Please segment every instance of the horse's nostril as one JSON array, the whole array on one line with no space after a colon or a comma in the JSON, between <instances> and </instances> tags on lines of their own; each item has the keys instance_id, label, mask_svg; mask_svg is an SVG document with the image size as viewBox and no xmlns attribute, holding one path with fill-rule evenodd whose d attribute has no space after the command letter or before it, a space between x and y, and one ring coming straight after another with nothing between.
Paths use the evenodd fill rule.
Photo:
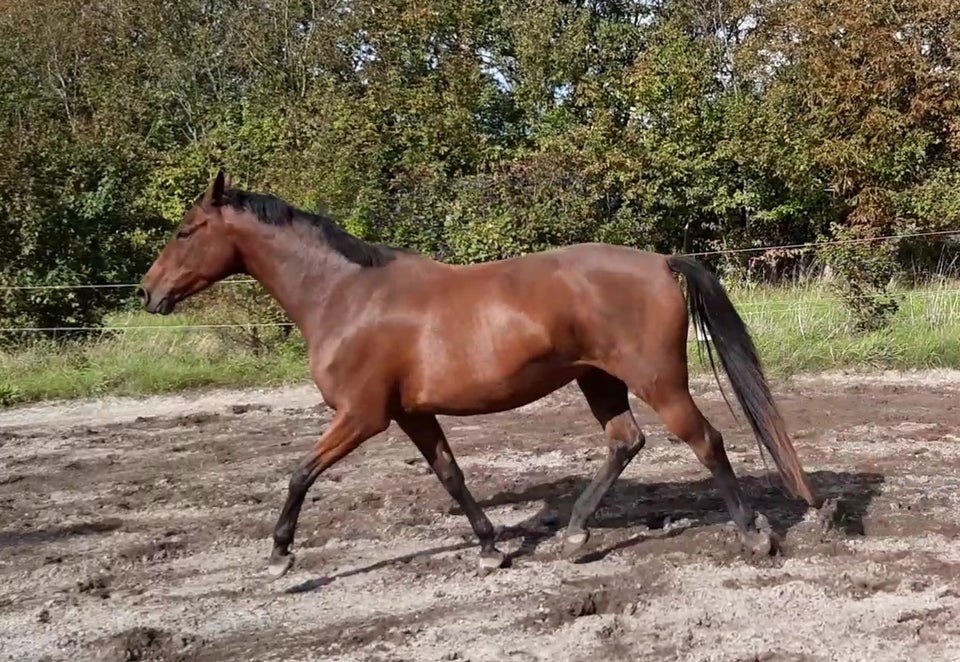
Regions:
<instances>
[{"instance_id":1,"label":"horse's nostril","mask_svg":"<svg viewBox=\"0 0 960 662\"><path fill-rule=\"evenodd\" d=\"M150 298L149 293L145 288L141 287L137 290L138 295L142 301L145 306L149 303Z\"/></svg>"}]
</instances>

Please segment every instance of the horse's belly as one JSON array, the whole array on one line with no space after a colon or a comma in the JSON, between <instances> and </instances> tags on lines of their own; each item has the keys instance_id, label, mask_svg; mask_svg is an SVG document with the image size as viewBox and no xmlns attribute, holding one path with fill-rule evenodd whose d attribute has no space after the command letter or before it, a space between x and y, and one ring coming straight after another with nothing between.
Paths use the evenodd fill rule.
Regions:
<instances>
[{"instance_id":1,"label":"horse's belly","mask_svg":"<svg viewBox=\"0 0 960 662\"><path fill-rule=\"evenodd\" d=\"M460 416L500 412L516 408L537 400L558 389L578 377L585 368L567 363L544 362L525 366L507 375L499 377L479 374L467 375L449 374L422 381L405 390L402 399L405 411Z\"/></svg>"}]
</instances>

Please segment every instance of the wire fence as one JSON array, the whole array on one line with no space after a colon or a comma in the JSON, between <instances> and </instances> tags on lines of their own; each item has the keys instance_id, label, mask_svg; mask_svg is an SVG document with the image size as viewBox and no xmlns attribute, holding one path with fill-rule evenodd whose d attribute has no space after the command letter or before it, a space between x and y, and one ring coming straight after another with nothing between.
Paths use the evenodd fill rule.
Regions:
<instances>
[{"instance_id":1,"label":"wire fence","mask_svg":"<svg viewBox=\"0 0 960 662\"><path fill-rule=\"evenodd\" d=\"M48 332L52 333L61 332L99 332L166 330L205 330L235 328L268 328L293 327L293 323L271 322L266 323L238 322L237 323L211 324L182 324L160 325L130 325L108 326L68 326L46 327L14 327L0 328L0 333L11 333L16 332L33 333Z\"/></svg>"},{"instance_id":2,"label":"wire fence","mask_svg":"<svg viewBox=\"0 0 960 662\"><path fill-rule=\"evenodd\" d=\"M0 327L1 334L21 333L26 334L41 333L96 332L106 333L123 331L208 330L238 328L277 328L295 326L288 322L239 322L235 323L209 324L129 325L101 326ZM819 250L830 246L854 245L906 239L960 236L960 230L943 230L899 234L865 238L775 245L683 253L677 254L695 257L787 251ZM837 305L838 298L831 296L798 301L769 300L736 302L737 306L747 320L760 316L792 314L819 308L829 308ZM83 283L77 284L12 285L0 286L0 292L111 289L135 289L140 287L139 283ZM943 287L932 291L921 291L889 294L881 292L863 294L862 298L867 299L891 296L906 296L912 298L923 298L960 297L960 287ZM233 278L222 281L219 285L252 284L258 282L251 278Z\"/></svg>"},{"instance_id":3,"label":"wire fence","mask_svg":"<svg viewBox=\"0 0 960 662\"><path fill-rule=\"evenodd\" d=\"M853 245L885 241L927 237L947 237L952 235L960 238L960 230L943 230L900 234L856 239L774 245L684 253L676 254L692 257L702 257L776 251L817 250L832 246ZM81 290L92 289L134 289L139 287L141 283L98 283L96 284L58 284L36 285L16 285L0 286L0 291ZM220 285L248 284L257 282L251 278L238 278L222 281Z\"/></svg>"},{"instance_id":4,"label":"wire fence","mask_svg":"<svg viewBox=\"0 0 960 662\"><path fill-rule=\"evenodd\" d=\"M773 251L806 250L813 250L833 246L865 244L875 242L927 237L945 237L953 235L960 237L960 230L944 230L942 231L930 231L845 240L832 240L820 242L812 242L780 245L776 246L748 247L733 249L724 249L709 251L694 252L683 254L692 257L701 257Z\"/></svg>"},{"instance_id":5,"label":"wire fence","mask_svg":"<svg viewBox=\"0 0 960 662\"><path fill-rule=\"evenodd\" d=\"M0 327L0 334L23 334L84 332L89 333L104 333L158 331L195 331L229 329L294 328L295 324L288 322L252 322L204 323L91 326L11 327ZM766 319L839 310L837 297L826 297L821 299L797 300L781 300L734 302L744 320L753 322ZM901 292L890 295L881 293L864 295L865 299L890 296L913 300L940 300L960 316L960 286L927 291ZM842 316L839 312L831 317Z\"/></svg>"}]
</instances>

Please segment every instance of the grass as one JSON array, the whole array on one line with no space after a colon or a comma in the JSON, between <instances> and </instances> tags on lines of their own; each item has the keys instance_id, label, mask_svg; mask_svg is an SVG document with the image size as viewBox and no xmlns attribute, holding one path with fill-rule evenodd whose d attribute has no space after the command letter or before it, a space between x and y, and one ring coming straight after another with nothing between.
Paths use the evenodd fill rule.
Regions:
<instances>
[{"instance_id":1,"label":"grass","mask_svg":"<svg viewBox=\"0 0 960 662\"><path fill-rule=\"evenodd\" d=\"M224 323L195 313L160 318L142 313L115 315L104 326L127 326L131 329L64 345L40 340L16 350L0 352L0 406L39 400L109 395L135 395L169 392L202 387L270 386L308 378L308 367L301 341L276 342L271 351L253 352L249 337L239 337L235 330L179 328L184 325ZM271 331L261 331L269 343Z\"/></svg>"},{"instance_id":2,"label":"grass","mask_svg":"<svg viewBox=\"0 0 960 662\"><path fill-rule=\"evenodd\" d=\"M54 398L158 393L213 386L268 386L308 380L308 369L303 347L295 332L291 340L281 341L273 330L177 329L184 324L231 323L238 316L221 308L213 313L199 308L163 319L141 313L118 314L107 321L107 326L132 326L129 330L62 346L39 340L15 350L0 351L0 406ZM960 282L947 282L898 292L902 305L889 326L881 332L855 334L843 306L825 287L812 285L732 291L733 299L751 330L768 372L780 376L827 369L858 369L960 367ZM691 350L691 364L696 373L708 370ZM268 350L253 352L255 332Z\"/></svg>"},{"instance_id":3,"label":"grass","mask_svg":"<svg viewBox=\"0 0 960 662\"><path fill-rule=\"evenodd\" d=\"M768 372L780 376L831 369L871 370L876 369L960 368L960 282L946 281L934 285L894 291L901 304L891 323L879 332L854 333L851 318L840 301L823 286L810 285L785 289L763 289L735 292L734 301L751 331Z\"/></svg>"}]
</instances>

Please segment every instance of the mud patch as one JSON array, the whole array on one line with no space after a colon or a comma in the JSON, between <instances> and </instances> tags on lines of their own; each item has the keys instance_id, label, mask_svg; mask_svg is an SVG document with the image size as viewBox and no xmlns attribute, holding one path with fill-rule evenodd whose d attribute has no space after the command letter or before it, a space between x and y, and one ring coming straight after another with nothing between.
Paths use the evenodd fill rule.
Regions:
<instances>
[{"instance_id":1,"label":"mud patch","mask_svg":"<svg viewBox=\"0 0 960 662\"><path fill-rule=\"evenodd\" d=\"M538 613L530 617L525 623L529 626L534 625L552 630L582 617L610 614L634 615L650 602L644 600L643 594L632 588L620 588L604 586L597 588L582 588L570 591L570 595L559 596L546 601L538 608Z\"/></svg>"}]
</instances>

